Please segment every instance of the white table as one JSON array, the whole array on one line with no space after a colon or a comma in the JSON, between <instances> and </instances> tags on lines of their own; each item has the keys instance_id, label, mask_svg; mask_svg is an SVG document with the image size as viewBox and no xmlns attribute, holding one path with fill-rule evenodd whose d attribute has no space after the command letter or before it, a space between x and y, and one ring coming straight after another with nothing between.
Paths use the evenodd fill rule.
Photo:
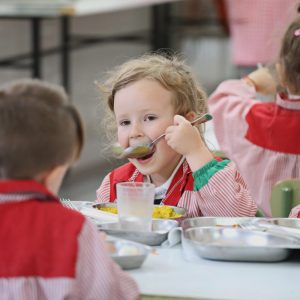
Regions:
<instances>
[{"instance_id":1,"label":"white table","mask_svg":"<svg viewBox=\"0 0 300 300\"><path fill-rule=\"evenodd\" d=\"M42 0L0 0L0 19L6 19L29 20L31 24L31 52L12 56L0 60L0 66L6 67L11 66L15 68L30 68L33 78L42 78L41 59L42 55L48 55L59 52L61 57L61 70L62 84L69 93L70 89L69 75L70 71L70 51L98 43L117 41L125 41L138 42L145 41L151 44L152 50L170 47L170 34L175 31L171 29L170 14L170 3L183 0ZM151 7L153 11L152 16L152 22L149 36L137 34L108 36L89 36L84 37L71 33L71 28L70 19L76 17L98 14L102 14L129 9L139 8L141 7ZM42 21L47 18L59 18L60 22L60 46L44 50L41 44L42 28ZM27 66L26 62L29 57L32 63Z\"/></svg>"},{"instance_id":2,"label":"white table","mask_svg":"<svg viewBox=\"0 0 300 300\"><path fill-rule=\"evenodd\" d=\"M142 7L147 7L153 5L157 5L170 2L181 1L179 0L42 0L0 0L0 15L11 16L30 16L35 15L49 17L55 17L60 15L79 16L101 13L105 13Z\"/></svg>"},{"instance_id":3,"label":"white table","mask_svg":"<svg viewBox=\"0 0 300 300\"><path fill-rule=\"evenodd\" d=\"M185 299L189 297L200 299L231 299L248 300L266 299L279 300L300 299L300 286L299 282L300 274L300 259L274 263L250 263L213 261L201 259L197 262L192 262L186 261L183 257L181 246L177 246L169 249L158 248L158 255L149 255L141 268L136 270L128 271L137 282L142 294L147 295L179 296Z\"/></svg>"}]
</instances>

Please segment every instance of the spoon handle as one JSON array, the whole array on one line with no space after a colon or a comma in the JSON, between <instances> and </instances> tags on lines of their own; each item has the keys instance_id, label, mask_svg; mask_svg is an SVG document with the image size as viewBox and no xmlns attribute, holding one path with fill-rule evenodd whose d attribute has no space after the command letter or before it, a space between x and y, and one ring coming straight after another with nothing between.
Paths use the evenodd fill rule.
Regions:
<instances>
[{"instance_id":1,"label":"spoon handle","mask_svg":"<svg viewBox=\"0 0 300 300\"><path fill-rule=\"evenodd\" d=\"M190 122L193 125L199 125L208 121L212 119L212 115L211 115L207 113L203 115L196 118ZM151 142L150 147L151 147L164 137L166 135L165 133L159 136Z\"/></svg>"},{"instance_id":2,"label":"spoon handle","mask_svg":"<svg viewBox=\"0 0 300 300\"><path fill-rule=\"evenodd\" d=\"M203 115L198 117L191 121L191 124L194 125L199 125L208 121L212 119L213 118L212 115L211 115L207 113Z\"/></svg>"}]
</instances>

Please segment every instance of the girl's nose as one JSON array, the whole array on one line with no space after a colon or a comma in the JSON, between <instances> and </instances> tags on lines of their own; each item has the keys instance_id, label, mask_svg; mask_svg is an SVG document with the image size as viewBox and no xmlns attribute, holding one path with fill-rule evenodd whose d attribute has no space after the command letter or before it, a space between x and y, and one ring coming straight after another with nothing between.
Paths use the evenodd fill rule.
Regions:
<instances>
[{"instance_id":1,"label":"girl's nose","mask_svg":"<svg viewBox=\"0 0 300 300\"><path fill-rule=\"evenodd\" d=\"M140 137L144 135L143 132L142 128L138 122L133 122L135 123L132 123L130 134L130 138L136 138Z\"/></svg>"}]
</instances>

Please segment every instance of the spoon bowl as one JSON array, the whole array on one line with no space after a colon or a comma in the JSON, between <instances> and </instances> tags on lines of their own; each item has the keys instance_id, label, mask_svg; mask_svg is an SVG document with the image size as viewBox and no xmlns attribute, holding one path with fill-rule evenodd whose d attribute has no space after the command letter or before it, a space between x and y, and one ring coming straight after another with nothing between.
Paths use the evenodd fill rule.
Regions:
<instances>
[{"instance_id":1,"label":"spoon bowl","mask_svg":"<svg viewBox=\"0 0 300 300\"><path fill-rule=\"evenodd\" d=\"M164 133L152 141L149 138L149 142L145 142L138 144L125 148L125 149L118 144L114 144L112 148L112 151L115 156L120 159L127 158L140 158L150 154L154 152L155 144L165 137L165 133ZM207 113L199 117L198 117L192 121L191 122L192 125L198 125L202 123L204 123L212 119L211 115Z\"/></svg>"},{"instance_id":2,"label":"spoon bowl","mask_svg":"<svg viewBox=\"0 0 300 300\"><path fill-rule=\"evenodd\" d=\"M120 159L125 158L137 158L145 156L151 153L151 148L149 148L150 143L151 145L151 141L149 138L149 143L147 144L139 144L132 146L128 147L124 149L118 144L113 145L112 150L112 151L116 157Z\"/></svg>"}]
</instances>

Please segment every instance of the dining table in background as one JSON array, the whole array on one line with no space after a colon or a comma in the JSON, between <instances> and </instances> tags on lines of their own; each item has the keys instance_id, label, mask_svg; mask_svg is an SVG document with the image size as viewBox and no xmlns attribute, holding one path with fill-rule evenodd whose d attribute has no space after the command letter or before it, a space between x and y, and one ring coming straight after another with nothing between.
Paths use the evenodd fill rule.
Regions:
<instances>
[{"instance_id":1,"label":"dining table in background","mask_svg":"<svg viewBox=\"0 0 300 300\"><path fill-rule=\"evenodd\" d=\"M60 57L61 82L69 94L71 89L70 78L71 59L70 58L71 50L77 49L93 45L98 43L111 42L138 42L143 41L147 42L152 50L165 49L170 47L171 34L174 33L170 19L170 6L172 2L178 2L183 0L74 0L45 0L41 1L31 0L0 0L0 20L28 20L30 23L31 36L29 41L31 49L29 53L22 53L0 59L0 67L7 67L23 69L31 69L31 76L34 78L42 78L42 60L43 56L59 53ZM98 14L100 18L104 14L132 9L136 9L146 7L151 8L151 22L148 36L133 33L131 34L101 36L81 35L72 32L71 27L71 20L74 18ZM42 22L46 19L59 19L60 23L59 27L60 45L45 50L42 44Z\"/></svg>"}]
</instances>

